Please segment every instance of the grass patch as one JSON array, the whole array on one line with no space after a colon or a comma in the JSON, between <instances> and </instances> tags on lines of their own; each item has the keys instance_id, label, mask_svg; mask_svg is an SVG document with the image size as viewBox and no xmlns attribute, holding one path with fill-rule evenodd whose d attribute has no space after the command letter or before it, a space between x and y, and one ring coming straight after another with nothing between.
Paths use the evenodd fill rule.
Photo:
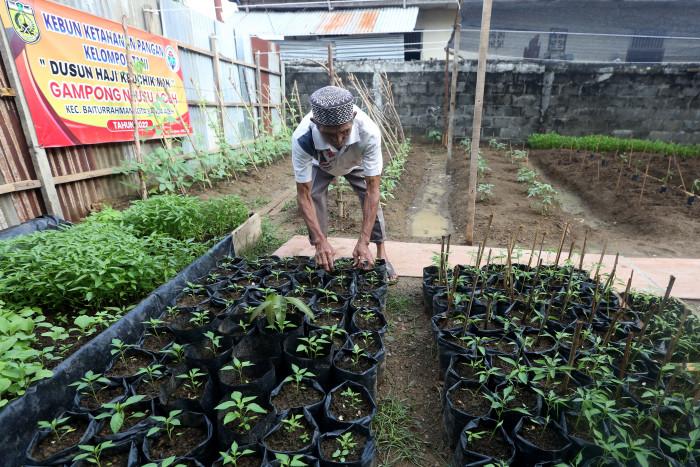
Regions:
<instances>
[{"instance_id":1,"label":"grass patch","mask_svg":"<svg viewBox=\"0 0 700 467\"><path fill-rule=\"evenodd\" d=\"M254 210L260 207L262 207L268 204L271 200L266 198L256 198L255 200L249 201L245 203L248 208Z\"/></svg>"},{"instance_id":2,"label":"grass patch","mask_svg":"<svg viewBox=\"0 0 700 467\"><path fill-rule=\"evenodd\" d=\"M377 454L379 465L390 466L402 461L412 463L416 465L425 465L426 460L421 454L425 449L425 443L420 437L409 430L413 423L413 419L410 410L410 406L405 400L388 397L378 401L378 410L374 420L374 425L377 447Z\"/></svg>"},{"instance_id":3,"label":"grass patch","mask_svg":"<svg viewBox=\"0 0 700 467\"><path fill-rule=\"evenodd\" d=\"M400 292L395 292L389 291L387 295L387 300L386 304L387 310L391 312L393 315L405 317L412 319L416 319L417 313L415 312L418 308L418 302L414 296Z\"/></svg>"},{"instance_id":4,"label":"grass patch","mask_svg":"<svg viewBox=\"0 0 700 467\"><path fill-rule=\"evenodd\" d=\"M280 229L278 225L272 223L268 217L262 217L262 234L256 245L241 252L240 256L244 257L248 262L255 260L257 257L270 254L283 245L290 237L286 232ZM235 253L239 256L239 251Z\"/></svg>"}]
</instances>

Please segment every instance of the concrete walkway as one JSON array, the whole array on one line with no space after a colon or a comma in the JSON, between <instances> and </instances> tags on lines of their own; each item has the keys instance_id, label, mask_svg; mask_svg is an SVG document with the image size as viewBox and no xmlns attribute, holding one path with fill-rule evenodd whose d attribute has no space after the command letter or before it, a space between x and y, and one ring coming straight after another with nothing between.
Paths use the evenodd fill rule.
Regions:
<instances>
[{"instance_id":1,"label":"concrete walkway","mask_svg":"<svg viewBox=\"0 0 700 467\"><path fill-rule=\"evenodd\" d=\"M624 290L631 273L634 271L632 286L638 290L661 294L665 292L671 273L677 278L672 291L672 296L683 299L700 300L700 259L650 258L631 258L620 256L616 272L618 289ZM422 276L422 269L432 263L431 257L440 251L440 244L407 243L386 241L387 254L398 275L418 277ZM307 236L296 235L273 254L283 257L297 255L313 256L315 252L314 247L310 245ZM454 245L450 248L449 263L453 265L460 264L473 264L477 247ZM336 257L351 257L357 239L339 238L330 238L330 243L336 250ZM601 274L609 273L615 261L615 255L604 255L600 270ZM584 269L592 270L600 259L600 254L586 254L584 261ZM492 258L500 256L505 257L505 249L492 249ZM544 258L545 263L553 263L556 255L549 252ZM523 251L522 257L517 260L521 263L526 263L529 259L529 251ZM575 254L573 260L578 264L579 256ZM560 263L567 257L563 253Z\"/></svg>"}]
</instances>

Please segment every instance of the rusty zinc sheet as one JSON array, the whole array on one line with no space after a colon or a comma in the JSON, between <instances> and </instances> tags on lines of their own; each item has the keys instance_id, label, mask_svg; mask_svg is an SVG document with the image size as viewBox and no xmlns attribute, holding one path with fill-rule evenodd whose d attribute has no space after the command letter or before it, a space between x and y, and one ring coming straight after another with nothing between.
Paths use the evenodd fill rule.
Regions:
<instances>
[{"instance_id":1,"label":"rusty zinc sheet","mask_svg":"<svg viewBox=\"0 0 700 467\"><path fill-rule=\"evenodd\" d=\"M41 215L45 212L44 206L38 189L31 189L19 191L11 191L22 183L37 180L28 147L22 128L17 108L13 97L1 97L0 102L0 229L21 223ZM1 60L0 61L0 87L11 87Z\"/></svg>"}]
</instances>

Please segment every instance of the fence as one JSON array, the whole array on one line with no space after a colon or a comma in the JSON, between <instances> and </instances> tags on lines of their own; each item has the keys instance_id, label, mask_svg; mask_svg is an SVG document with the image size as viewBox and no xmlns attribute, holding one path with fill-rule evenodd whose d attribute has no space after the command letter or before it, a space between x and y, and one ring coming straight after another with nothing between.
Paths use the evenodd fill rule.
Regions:
<instances>
[{"instance_id":1,"label":"fence","mask_svg":"<svg viewBox=\"0 0 700 467\"><path fill-rule=\"evenodd\" d=\"M61 4L118 22L126 14L130 26L168 37L178 43L193 135L198 135L194 143L202 150L216 150L215 130L210 127L211 120L217 120L229 144L238 145L250 140L256 134L258 121L264 121L268 129L279 122L281 117L276 110L281 102L283 87L281 67L277 46L268 42L235 34L231 27L187 8L181 3L170 0L136 0L128 2L115 2L107 0L57 0ZM12 95L0 98L0 110L4 115L3 122L14 122L3 127L0 132L0 229L17 224L60 207L64 218L73 222L88 215L98 201L133 194L133 189L121 183L123 176L114 175L113 167L119 167L123 161L135 160L134 144L129 142L54 148L29 148L26 141L31 139L31 122L25 122L24 135L20 129L21 114ZM2 69L0 87L11 90L18 85ZM149 140L142 145L142 152L151 152L162 144L160 140ZM55 203L45 189L48 185L55 185ZM193 151L193 146L188 141L182 144L185 152ZM246 109L246 105L252 107L252 116ZM37 166L46 173L44 180Z\"/></svg>"}]
</instances>

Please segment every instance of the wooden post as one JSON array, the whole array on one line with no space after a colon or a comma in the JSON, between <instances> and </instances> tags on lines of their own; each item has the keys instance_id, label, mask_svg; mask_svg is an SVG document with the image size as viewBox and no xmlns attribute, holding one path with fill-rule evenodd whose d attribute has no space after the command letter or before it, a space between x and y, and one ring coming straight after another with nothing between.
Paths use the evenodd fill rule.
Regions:
<instances>
[{"instance_id":1,"label":"wooden post","mask_svg":"<svg viewBox=\"0 0 700 467\"><path fill-rule=\"evenodd\" d=\"M211 49L213 54L214 74L214 83L217 96L219 119L219 125L221 133L226 140L226 128L224 120L224 114L226 110L224 106L221 76L220 65L220 57L218 49L218 41L216 35L212 34L210 38Z\"/></svg>"},{"instance_id":2,"label":"wooden post","mask_svg":"<svg viewBox=\"0 0 700 467\"><path fill-rule=\"evenodd\" d=\"M470 173L469 178L469 187L467 195L467 201L466 244L471 245L473 241L476 193L477 187L477 173L482 114L486 66L491 14L492 0L483 0L479 54L475 95L475 100L471 149Z\"/></svg>"},{"instance_id":3,"label":"wooden post","mask_svg":"<svg viewBox=\"0 0 700 467\"><path fill-rule=\"evenodd\" d=\"M447 46L445 49L446 54L445 63L445 76L444 81L445 81L444 104L444 123L443 128L442 141L443 147L446 147L446 143L448 127L449 96L449 49Z\"/></svg>"},{"instance_id":4,"label":"wooden post","mask_svg":"<svg viewBox=\"0 0 700 467\"><path fill-rule=\"evenodd\" d=\"M330 81L330 85L335 85L335 75L333 63L333 47L332 43L329 43L327 49L328 47L328 73Z\"/></svg>"},{"instance_id":5,"label":"wooden post","mask_svg":"<svg viewBox=\"0 0 700 467\"><path fill-rule=\"evenodd\" d=\"M158 34L160 31L156 31L155 24L155 13L153 7L150 5L143 5L144 15L144 19L147 32L154 34Z\"/></svg>"},{"instance_id":6,"label":"wooden post","mask_svg":"<svg viewBox=\"0 0 700 467\"><path fill-rule=\"evenodd\" d=\"M258 103L258 117L260 124L258 125L262 127L261 133L265 132L266 128L264 120L263 106L262 99L263 95L262 90L261 71L260 58L260 51L256 51L255 54L256 76L256 91Z\"/></svg>"},{"instance_id":7,"label":"wooden post","mask_svg":"<svg viewBox=\"0 0 700 467\"><path fill-rule=\"evenodd\" d=\"M460 0L459 6L455 18L454 31L453 68L451 82L451 90L449 114L448 123L447 134L446 175L450 175L451 169L451 161L453 141L454 121L454 116L456 101L456 88L458 72L460 31L461 27L459 22L459 18L461 11L462 0ZM468 246L472 244L471 242L467 242ZM472 241L473 241L473 231L472 233Z\"/></svg>"},{"instance_id":8,"label":"wooden post","mask_svg":"<svg viewBox=\"0 0 700 467\"><path fill-rule=\"evenodd\" d=\"M143 157L141 151L140 139L137 114L135 100L135 87L133 66L130 48L130 39L128 34L127 21L126 15L122 15L122 25L124 30L126 51L128 76L131 100L130 98L134 129L134 133L135 153L138 164L143 164ZM139 183L139 190L141 199L147 199L147 190L143 171L139 167L138 171Z\"/></svg>"},{"instance_id":9,"label":"wooden post","mask_svg":"<svg viewBox=\"0 0 700 467\"><path fill-rule=\"evenodd\" d=\"M63 213L58 196L45 149L39 145L38 136L36 132L23 88L13 58L13 54L6 34L0 32L2 51L0 58L4 63L9 83L16 91L15 101L18 114L36 175L40 183L39 189L48 213L64 218ZM7 183L11 180L7 180L3 183Z\"/></svg>"}]
</instances>

